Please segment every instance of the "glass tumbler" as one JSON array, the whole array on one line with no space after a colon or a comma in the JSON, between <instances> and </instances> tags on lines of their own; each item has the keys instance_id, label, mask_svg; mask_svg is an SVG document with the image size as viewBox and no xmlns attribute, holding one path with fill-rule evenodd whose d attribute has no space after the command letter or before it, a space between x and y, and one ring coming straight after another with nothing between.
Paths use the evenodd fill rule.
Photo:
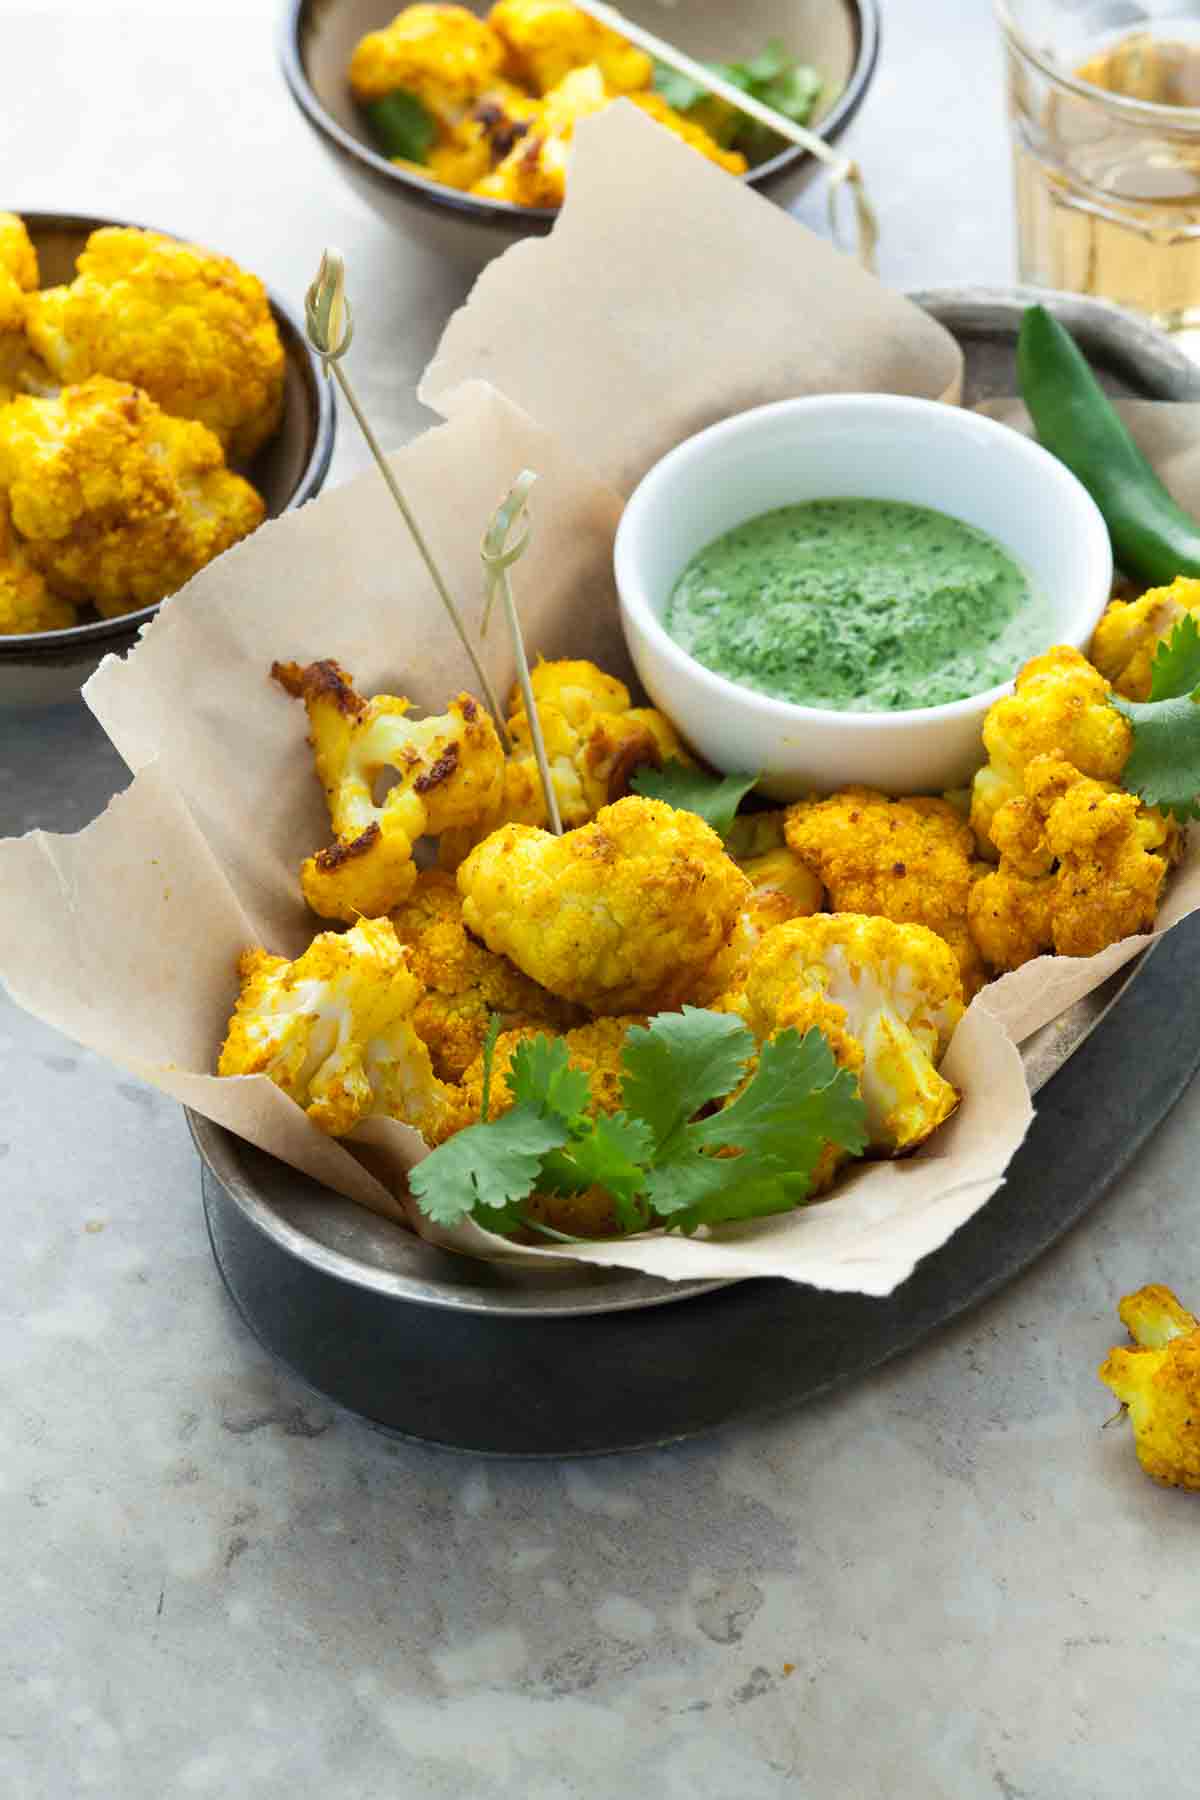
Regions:
<instances>
[{"instance_id":1,"label":"glass tumbler","mask_svg":"<svg viewBox=\"0 0 1200 1800\"><path fill-rule=\"evenodd\" d=\"M1007 50L1008 95L1015 168L1019 274L1023 281L1105 298L1144 313L1167 330L1184 334L1183 348L1200 351L1200 0L995 0Z\"/></svg>"}]
</instances>

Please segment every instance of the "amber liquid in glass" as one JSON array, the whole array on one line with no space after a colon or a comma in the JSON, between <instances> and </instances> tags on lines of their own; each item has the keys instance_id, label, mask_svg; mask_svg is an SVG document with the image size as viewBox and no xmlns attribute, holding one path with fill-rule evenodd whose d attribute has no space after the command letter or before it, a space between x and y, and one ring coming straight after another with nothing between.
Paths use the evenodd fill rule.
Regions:
<instances>
[{"instance_id":1,"label":"amber liquid in glass","mask_svg":"<svg viewBox=\"0 0 1200 1800\"><path fill-rule=\"evenodd\" d=\"M1113 119L1101 106L1060 90L1045 93L1036 119L1015 97L1019 125L1015 149L1021 270L1024 280L1105 298L1148 314L1165 329L1188 333L1188 349L1200 348L1200 133L1194 119L1171 125ZM1200 108L1200 45L1159 39L1138 31L1089 56L1074 72L1080 79L1108 92L1169 107Z\"/></svg>"}]
</instances>

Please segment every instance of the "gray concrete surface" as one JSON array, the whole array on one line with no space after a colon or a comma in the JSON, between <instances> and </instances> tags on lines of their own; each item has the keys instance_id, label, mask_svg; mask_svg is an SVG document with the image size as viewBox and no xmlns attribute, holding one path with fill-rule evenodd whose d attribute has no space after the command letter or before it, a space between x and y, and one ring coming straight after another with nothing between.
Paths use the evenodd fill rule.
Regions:
<instances>
[{"instance_id":1,"label":"gray concrete surface","mask_svg":"<svg viewBox=\"0 0 1200 1800\"><path fill-rule=\"evenodd\" d=\"M4 1266L0 1330L0 1792L9 1800L174 1800L188 1796L612 1800L652 1793L669 1800L1116 1800L1134 1790L1196 1792L1200 1615L1195 1502L1144 1480L1093 1371L1117 1332L1115 1299L1144 1280L1166 1278L1200 1301L1194 1210L1197 1094L1188 1097L1132 1172L1069 1240L1001 1296L884 1371L791 1417L672 1451L586 1464L488 1465L387 1442L312 1398L269 1362L226 1303L203 1238L197 1168L178 1109L0 1001L0 1185ZM0 204L76 208L146 218L221 245L299 299L323 242L342 245L364 303L354 369L387 436L398 441L422 422L411 388L462 283L394 243L345 190L294 117L274 68L271 6L0 2ZM882 210L884 275L899 286L1011 278L1011 230L999 60L986 0L886 0L883 67L852 136ZM123 780L115 759L81 709L0 721L0 832L84 824ZM365 464L347 428L334 479Z\"/></svg>"}]
</instances>

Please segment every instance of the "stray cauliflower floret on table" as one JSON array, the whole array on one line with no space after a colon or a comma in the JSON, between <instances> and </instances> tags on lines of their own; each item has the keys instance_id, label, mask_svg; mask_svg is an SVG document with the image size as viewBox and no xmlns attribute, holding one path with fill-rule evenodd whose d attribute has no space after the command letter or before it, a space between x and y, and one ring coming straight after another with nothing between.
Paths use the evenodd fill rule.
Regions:
<instances>
[{"instance_id":1,"label":"stray cauliflower floret on table","mask_svg":"<svg viewBox=\"0 0 1200 1800\"><path fill-rule=\"evenodd\" d=\"M201 424L167 415L137 387L97 375L50 398L22 395L0 410L0 494L5 494L24 555L60 600L91 601L104 616L115 616L161 599L182 585L210 559L254 529L263 519L263 503L251 485L226 468L219 441Z\"/></svg>"},{"instance_id":2,"label":"stray cauliflower floret on table","mask_svg":"<svg viewBox=\"0 0 1200 1800\"><path fill-rule=\"evenodd\" d=\"M714 831L695 815L678 811L661 802L629 797L601 810L592 822L557 838L534 827L509 823L484 840L458 869L466 925L548 990L599 1012L612 1013L668 1007L687 998L701 974L728 941L750 888Z\"/></svg>"},{"instance_id":3,"label":"stray cauliflower floret on table","mask_svg":"<svg viewBox=\"0 0 1200 1800\"><path fill-rule=\"evenodd\" d=\"M1150 1284L1122 1300L1117 1311L1134 1341L1133 1347L1114 1347L1099 1370L1099 1377L1119 1400L1133 1427L1138 1458L1146 1473L1162 1484L1200 1490L1200 1321L1183 1306L1169 1288Z\"/></svg>"},{"instance_id":4,"label":"stray cauliflower floret on table","mask_svg":"<svg viewBox=\"0 0 1200 1800\"><path fill-rule=\"evenodd\" d=\"M381 694L368 702L354 691L352 677L330 659L301 665L274 663L271 674L289 694L305 701L317 776L324 790L336 839L331 847L305 859L300 882L309 905L320 917L346 920L378 916L400 905L414 888L419 870L412 854L417 840L428 834L470 827L496 805L503 778L503 752L491 718L472 696L460 693L444 715L413 720L408 699ZM377 799L377 785L391 780L387 793Z\"/></svg>"},{"instance_id":5,"label":"stray cauliflower floret on table","mask_svg":"<svg viewBox=\"0 0 1200 1800\"><path fill-rule=\"evenodd\" d=\"M101 373L141 388L168 415L205 424L232 458L246 461L277 428L283 404L284 352L262 282L227 258L158 233L123 227L106 227L93 232L78 260L75 281L30 295L26 330L32 345L62 384L75 384Z\"/></svg>"}]
</instances>

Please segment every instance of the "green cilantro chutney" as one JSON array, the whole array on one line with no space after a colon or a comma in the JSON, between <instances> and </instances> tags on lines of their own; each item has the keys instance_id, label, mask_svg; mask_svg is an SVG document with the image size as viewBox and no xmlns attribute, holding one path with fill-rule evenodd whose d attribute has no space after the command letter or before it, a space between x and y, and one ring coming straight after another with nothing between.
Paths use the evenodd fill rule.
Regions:
<instances>
[{"instance_id":1,"label":"green cilantro chutney","mask_svg":"<svg viewBox=\"0 0 1200 1800\"><path fill-rule=\"evenodd\" d=\"M939 511L902 502L841 498L796 503L753 518L718 537L693 557L674 589L664 621L673 639L715 674L786 701L830 710L873 712L930 707L974 695L1011 678L1019 664L1046 643L1045 615L1021 567L986 533Z\"/></svg>"}]
</instances>

